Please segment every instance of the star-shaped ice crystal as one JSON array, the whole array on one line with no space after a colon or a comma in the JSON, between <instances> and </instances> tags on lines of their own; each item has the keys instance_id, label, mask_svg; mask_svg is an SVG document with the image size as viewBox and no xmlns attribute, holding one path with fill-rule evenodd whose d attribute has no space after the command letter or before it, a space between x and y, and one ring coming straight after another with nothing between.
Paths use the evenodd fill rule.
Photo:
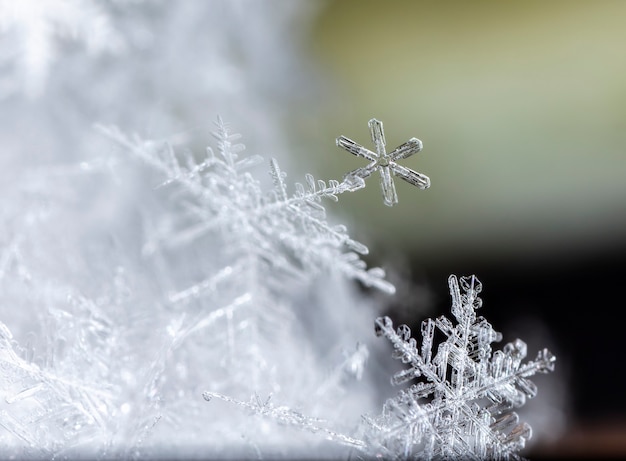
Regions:
<instances>
[{"instance_id":1,"label":"star-shaped ice crystal","mask_svg":"<svg viewBox=\"0 0 626 461\"><path fill-rule=\"evenodd\" d=\"M354 170L346 174L344 178L359 178L363 180L378 170L381 176L381 186L385 205L392 206L398 202L397 195L391 173L422 189L430 188L430 180L427 176L395 163L399 160L406 158L421 151L422 143L418 138L412 138L389 153L386 153L383 126L382 122L372 118L368 123L373 141L376 147L376 153L369 150L343 135L337 138L336 144L356 156L365 158L370 161L369 165Z\"/></svg>"}]
</instances>

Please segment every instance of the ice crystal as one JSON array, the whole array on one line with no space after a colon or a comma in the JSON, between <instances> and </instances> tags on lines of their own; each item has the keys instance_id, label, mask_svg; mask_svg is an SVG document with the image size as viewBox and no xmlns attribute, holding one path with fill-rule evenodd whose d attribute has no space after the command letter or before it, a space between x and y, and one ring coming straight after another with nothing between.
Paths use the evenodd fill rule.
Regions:
<instances>
[{"instance_id":1,"label":"ice crystal","mask_svg":"<svg viewBox=\"0 0 626 461\"><path fill-rule=\"evenodd\" d=\"M324 208L320 203L322 199L338 200L337 196L347 191L353 191L364 186L363 181L349 176L343 182L317 180L310 174L305 175L305 183L295 183L295 193L289 195L285 176L276 159L271 159L269 172L273 181L273 191L263 191L260 183L248 170L264 161L259 155L239 156L245 149L244 145L236 142L241 136L230 132L224 123L218 118L214 134L218 146L217 153L209 147L204 158L198 162L190 153L180 155L170 145L144 141L138 138L131 139L115 128L102 128L105 133L166 176L161 186L175 186L184 195L181 206L187 211L183 223L173 223L176 228L154 236L146 247L149 252L158 245L177 246L188 244L213 232L236 237L236 242L229 237L230 243L245 246L245 254L254 254L257 260L266 261L292 275L301 276L326 270L338 271L365 284L391 293L395 288L384 279L384 271L379 268L367 269L360 256L368 253L368 248L348 235L346 227L342 225L333 225L327 222ZM204 281L184 293L191 294L203 289ZM178 299L182 297L183 292L172 295Z\"/></svg>"},{"instance_id":2,"label":"ice crystal","mask_svg":"<svg viewBox=\"0 0 626 461\"><path fill-rule=\"evenodd\" d=\"M537 388L528 378L535 374L553 371L555 358L547 349L540 351L535 360L521 363L526 356L526 344L518 339L492 354L491 344L503 337L482 317L477 317L475 311L483 304L479 296L482 286L475 276L457 278L450 275L449 284L452 301L452 314L458 323L454 325L446 316L423 321L421 327L422 338L421 347L412 336L409 327L402 325L395 331L388 316L376 319L376 332L390 340L394 347L393 357L410 366L392 376L392 383L399 385L415 379L420 380L385 403L382 415L368 420L370 443L377 457L389 459L518 459L520 451L532 434L530 426L519 422L518 416L512 409L523 405L526 399L536 396ZM436 330L445 337L434 352Z\"/></svg>"},{"instance_id":3,"label":"ice crystal","mask_svg":"<svg viewBox=\"0 0 626 461\"><path fill-rule=\"evenodd\" d=\"M337 146L342 148L356 156L365 158L370 161L369 165L354 170L346 174L345 178L353 180L357 178L364 180L376 171L380 174L382 191L385 205L392 206L399 201L391 174L398 176L409 183L422 189L430 188L430 179L426 176L398 164L397 161L408 157L422 150L422 142L416 138L412 138L389 153L385 149L386 144L382 122L372 118L368 124L371 133L372 141L376 147L376 152L373 152L343 135L336 139Z\"/></svg>"}]
</instances>

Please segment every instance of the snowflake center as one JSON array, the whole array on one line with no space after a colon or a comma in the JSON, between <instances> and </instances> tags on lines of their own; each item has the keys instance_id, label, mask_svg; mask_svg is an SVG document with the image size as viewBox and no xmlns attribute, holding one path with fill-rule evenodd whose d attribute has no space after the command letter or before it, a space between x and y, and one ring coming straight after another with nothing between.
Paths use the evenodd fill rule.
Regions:
<instances>
[{"instance_id":1,"label":"snowflake center","mask_svg":"<svg viewBox=\"0 0 626 461\"><path fill-rule=\"evenodd\" d=\"M381 157L380 157L377 163L378 165L382 167L386 167L390 165L390 163L391 163L389 159L386 155Z\"/></svg>"}]
</instances>

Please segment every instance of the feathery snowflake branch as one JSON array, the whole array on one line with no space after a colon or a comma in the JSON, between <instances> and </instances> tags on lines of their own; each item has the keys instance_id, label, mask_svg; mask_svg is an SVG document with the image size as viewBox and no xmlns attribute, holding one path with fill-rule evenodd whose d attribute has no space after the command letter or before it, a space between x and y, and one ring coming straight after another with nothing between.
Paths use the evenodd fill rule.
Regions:
<instances>
[{"instance_id":1,"label":"feathery snowflake branch","mask_svg":"<svg viewBox=\"0 0 626 461\"><path fill-rule=\"evenodd\" d=\"M217 140L217 154L209 147L205 158L198 163L189 155L181 162L171 146L144 141L137 137L129 138L116 128L98 127L101 131L167 177L161 186L175 185L187 193L181 208L187 212L188 219L182 228L157 238L169 246L190 244L196 239L215 231L230 233L230 229L237 228L240 236L246 235L247 250L258 253L260 259L266 260L290 273L314 273L323 268L332 268L369 286L375 287L387 293L394 293L395 287L384 279L384 271L379 268L368 269L359 256L369 253L367 247L349 236L344 225L332 226L326 221L325 210L321 203L322 198L337 201L337 195L364 187L364 181L357 176L349 175L342 182L315 180L312 175L306 175L305 184L295 183L295 194L289 195L284 173L274 158L270 162L270 172L275 188L270 194L262 192L259 184L247 170L261 162L260 156L238 157L245 147L237 142L239 136L231 133L219 117L214 135ZM279 257L287 251L292 257L292 261ZM157 242L152 242L148 248L154 248Z\"/></svg>"}]
</instances>

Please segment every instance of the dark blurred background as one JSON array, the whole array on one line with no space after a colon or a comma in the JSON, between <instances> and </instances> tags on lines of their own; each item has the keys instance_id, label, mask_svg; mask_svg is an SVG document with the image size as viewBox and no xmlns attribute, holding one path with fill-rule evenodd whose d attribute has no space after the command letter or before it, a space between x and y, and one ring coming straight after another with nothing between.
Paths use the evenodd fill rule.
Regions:
<instances>
[{"instance_id":1,"label":"dark blurred background","mask_svg":"<svg viewBox=\"0 0 626 461\"><path fill-rule=\"evenodd\" d=\"M533 447L533 455L626 454L626 394L624 385L622 317L626 248L626 1L468 2L340 0L327 2L320 11L309 44L326 79L329 102L321 116L303 117L302 136L319 147L319 139L329 139L328 149L308 161L317 175L332 179L365 163L334 146L334 139L341 133L372 149L367 121L374 117L383 121L389 150L415 135L425 143L423 152L403 161L404 165L431 176L432 187L424 192L397 180L399 204L391 209L383 204L377 180L373 175L365 189L341 198L337 210L349 220L350 234L370 245L374 263L401 268L422 289L424 294L407 300L400 289L394 315L417 328L424 316L449 312L448 274L476 274L483 283L484 314L508 341L520 337L529 344L529 359L547 345L558 357L556 372L541 379L538 398L544 407L553 405L562 415L535 431L552 434Z\"/></svg>"}]
</instances>

